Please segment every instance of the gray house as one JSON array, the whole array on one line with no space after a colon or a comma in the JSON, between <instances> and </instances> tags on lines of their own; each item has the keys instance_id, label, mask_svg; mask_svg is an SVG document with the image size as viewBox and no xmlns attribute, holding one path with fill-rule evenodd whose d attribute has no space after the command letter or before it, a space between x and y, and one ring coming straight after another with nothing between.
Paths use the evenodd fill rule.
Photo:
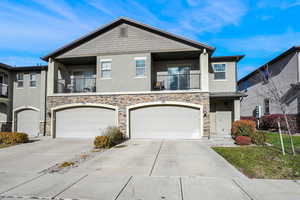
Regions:
<instances>
[{"instance_id":1,"label":"gray house","mask_svg":"<svg viewBox=\"0 0 300 200\"><path fill-rule=\"evenodd\" d=\"M42 75L47 81L39 86L47 90L47 96L41 94L37 98L42 99L46 96L46 129L45 134L54 137L74 137L83 138L101 135L104 129L109 126L119 126L127 138L167 138L196 139L206 136L229 136L232 122L240 118L240 99L243 95L237 91L237 77L236 73L237 63L244 56L231 56L213 57L214 48L204 44L125 18L120 18L74 41L43 57L48 64L47 75ZM12 99L23 99L18 92Z\"/></svg>"},{"instance_id":2,"label":"gray house","mask_svg":"<svg viewBox=\"0 0 300 200\"><path fill-rule=\"evenodd\" d=\"M238 81L238 87L240 92L244 92L248 97L243 98L241 102L241 116L253 116L256 106L261 106L263 115L273 114L277 114L281 113L280 106L269 97L266 91L270 91L272 89L271 84L275 86L278 91L282 93L282 97L281 101L287 106L287 114L296 114L300 113L300 106L298 87L299 89L300 69L300 54L299 56L300 47L295 46L289 49L270 61L244 77ZM272 82L269 81L270 78L272 78Z\"/></svg>"},{"instance_id":3,"label":"gray house","mask_svg":"<svg viewBox=\"0 0 300 200\"><path fill-rule=\"evenodd\" d=\"M25 132L31 136L44 135L45 129L46 88L46 72L47 66L39 66L13 67L0 63L0 71L1 93L0 102L1 131L11 131Z\"/></svg>"}]
</instances>

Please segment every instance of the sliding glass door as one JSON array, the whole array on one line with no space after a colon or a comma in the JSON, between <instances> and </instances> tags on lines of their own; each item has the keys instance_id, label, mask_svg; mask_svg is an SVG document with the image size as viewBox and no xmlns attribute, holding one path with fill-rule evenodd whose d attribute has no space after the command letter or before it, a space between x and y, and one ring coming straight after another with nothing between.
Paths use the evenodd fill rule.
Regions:
<instances>
[{"instance_id":1,"label":"sliding glass door","mask_svg":"<svg viewBox=\"0 0 300 200\"><path fill-rule=\"evenodd\" d=\"M176 90L189 89L190 87L190 67L183 66L181 67L169 67L168 70L168 89L172 90Z\"/></svg>"}]
</instances>

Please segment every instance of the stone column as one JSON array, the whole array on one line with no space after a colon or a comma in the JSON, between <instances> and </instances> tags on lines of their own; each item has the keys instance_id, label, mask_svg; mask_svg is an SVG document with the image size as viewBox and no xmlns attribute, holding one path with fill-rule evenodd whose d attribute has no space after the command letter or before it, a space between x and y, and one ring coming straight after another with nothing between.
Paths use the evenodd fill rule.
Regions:
<instances>
[{"instance_id":1,"label":"stone column","mask_svg":"<svg viewBox=\"0 0 300 200\"><path fill-rule=\"evenodd\" d=\"M209 75L208 68L209 70L208 53L207 54L206 50L205 48L201 54L200 55L200 59L199 57L200 62L200 66L201 80L200 86L202 91L205 92L209 92Z\"/></svg>"},{"instance_id":2,"label":"stone column","mask_svg":"<svg viewBox=\"0 0 300 200\"><path fill-rule=\"evenodd\" d=\"M235 99L234 102L234 121L240 120L240 99Z\"/></svg>"}]
</instances>

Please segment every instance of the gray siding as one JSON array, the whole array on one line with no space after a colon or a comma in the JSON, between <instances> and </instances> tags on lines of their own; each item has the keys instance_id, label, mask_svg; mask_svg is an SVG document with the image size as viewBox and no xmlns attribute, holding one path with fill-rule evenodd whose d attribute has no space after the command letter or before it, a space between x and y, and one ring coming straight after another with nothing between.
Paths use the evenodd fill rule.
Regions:
<instances>
[{"instance_id":1,"label":"gray siding","mask_svg":"<svg viewBox=\"0 0 300 200\"><path fill-rule=\"evenodd\" d=\"M226 79L224 80L214 80L214 74L211 69L209 75L209 91L212 92L235 92L236 90L236 80L237 82L236 73L236 62L217 62L220 63L225 63L226 65L226 69L225 73ZM212 65L216 63L215 61L215 63L211 63Z\"/></svg>"},{"instance_id":2,"label":"gray siding","mask_svg":"<svg viewBox=\"0 0 300 200\"><path fill-rule=\"evenodd\" d=\"M180 51L189 50L200 50L195 48L181 43L158 35L149 32L126 24L123 24L79 46L59 56L58 58L83 56L90 55L112 54L116 53L133 52L167 51L182 50ZM120 27L127 27L128 32L127 37L120 37Z\"/></svg>"},{"instance_id":3,"label":"gray siding","mask_svg":"<svg viewBox=\"0 0 300 200\"><path fill-rule=\"evenodd\" d=\"M286 93L291 87L291 83L298 83L298 77L297 54L294 53L287 56L274 64L269 66L269 70L271 73L272 79L278 89L284 93ZM269 86L261 81L261 75L257 74L253 76L248 80L249 87L246 93L248 96L244 98L241 104L241 116L253 116L253 112L256 106L261 105L264 112L264 107L265 92L266 90L265 87ZM287 112L293 114L299 113L298 99L296 98L289 104ZM270 103L270 114L276 114L281 113L279 106L271 102Z\"/></svg>"},{"instance_id":4,"label":"gray siding","mask_svg":"<svg viewBox=\"0 0 300 200\"><path fill-rule=\"evenodd\" d=\"M133 91L151 91L151 79L150 75L151 61L151 56L149 52L144 54L131 54L117 55L97 56L97 77L96 88L97 92L112 92ZM101 79L100 62L103 59L111 59L112 64L111 69L111 79ZM146 57L146 72L145 77L136 77L135 58L138 57Z\"/></svg>"},{"instance_id":5,"label":"gray siding","mask_svg":"<svg viewBox=\"0 0 300 200\"><path fill-rule=\"evenodd\" d=\"M45 100L46 92L45 94L46 86L46 72L44 71L36 71L37 75L37 83L36 87L30 87L29 82L30 82L29 75L30 77L30 72L25 70L24 75L24 86L21 88L17 88L16 76L17 72L13 73L14 77L13 88L13 110L23 107L30 106L36 108L40 110L40 121L45 121Z\"/></svg>"}]
</instances>

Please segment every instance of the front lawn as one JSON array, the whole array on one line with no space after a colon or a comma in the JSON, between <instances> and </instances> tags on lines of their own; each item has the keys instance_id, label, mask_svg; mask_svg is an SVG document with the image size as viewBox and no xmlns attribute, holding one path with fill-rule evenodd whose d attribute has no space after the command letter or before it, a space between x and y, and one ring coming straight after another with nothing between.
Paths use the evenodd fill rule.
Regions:
<instances>
[{"instance_id":1,"label":"front lawn","mask_svg":"<svg viewBox=\"0 0 300 200\"><path fill-rule=\"evenodd\" d=\"M291 155L291 151L288 136L284 136L284 144L286 148L287 155L283 156L280 150L281 149L279 137L276 133L267 133L267 142L272 144L272 147L264 146L251 146L229 147L214 147L213 149L222 156L229 162L246 175L251 178L281 179L300 179L300 136L293 136L295 148L298 153L296 156Z\"/></svg>"}]
</instances>

